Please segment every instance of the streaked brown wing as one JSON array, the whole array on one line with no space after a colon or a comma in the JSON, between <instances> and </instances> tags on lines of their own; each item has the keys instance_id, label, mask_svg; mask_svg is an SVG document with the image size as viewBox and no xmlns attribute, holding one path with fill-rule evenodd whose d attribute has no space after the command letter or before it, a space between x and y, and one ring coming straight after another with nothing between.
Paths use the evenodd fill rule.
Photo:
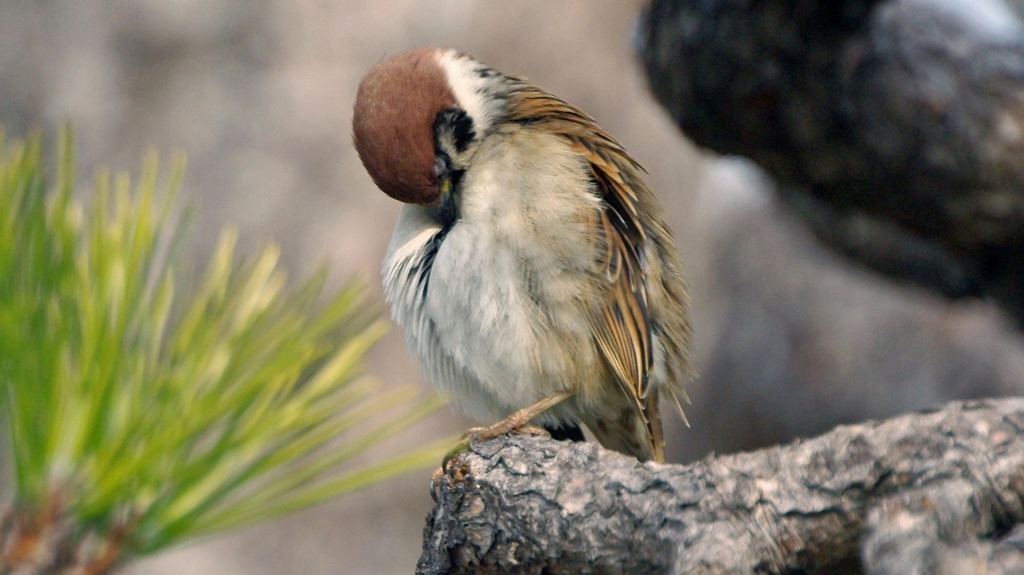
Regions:
<instances>
[{"instance_id":1,"label":"streaked brown wing","mask_svg":"<svg viewBox=\"0 0 1024 575\"><path fill-rule=\"evenodd\" d=\"M611 286L608 298L593 321L596 340L603 356L626 393L633 398L647 422L646 405L647 386L651 362L650 329L647 319L647 308L646 295L637 257L613 223L614 219L606 211L601 214L599 225L606 249L602 262L607 280Z\"/></svg>"}]
</instances>

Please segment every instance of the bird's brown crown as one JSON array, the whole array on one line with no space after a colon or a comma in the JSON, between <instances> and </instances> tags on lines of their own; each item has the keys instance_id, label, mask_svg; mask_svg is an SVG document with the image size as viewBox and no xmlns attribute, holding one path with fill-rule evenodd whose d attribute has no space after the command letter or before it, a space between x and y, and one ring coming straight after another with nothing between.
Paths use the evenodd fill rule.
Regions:
<instances>
[{"instance_id":1,"label":"bird's brown crown","mask_svg":"<svg viewBox=\"0 0 1024 575\"><path fill-rule=\"evenodd\" d=\"M433 126L437 113L455 105L456 99L448 83L447 74L436 58L440 50L432 47L423 47L398 54L381 61L369 70L360 83L354 108L353 126L354 144L363 164L377 186L388 195L402 202L424 204L432 203L438 196L434 166Z\"/></svg>"}]
</instances>

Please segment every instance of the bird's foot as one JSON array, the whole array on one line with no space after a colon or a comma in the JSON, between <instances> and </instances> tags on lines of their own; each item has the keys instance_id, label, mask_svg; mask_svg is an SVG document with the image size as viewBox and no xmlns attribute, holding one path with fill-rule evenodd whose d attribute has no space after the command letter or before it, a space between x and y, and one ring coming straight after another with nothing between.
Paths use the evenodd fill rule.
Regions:
<instances>
[{"instance_id":1,"label":"bird's foot","mask_svg":"<svg viewBox=\"0 0 1024 575\"><path fill-rule=\"evenodd\" d=\"M470 428L445 456L440 467L433 473L431 484L433 497L437 500L437 494L436 490L442 477L449 475L451 464L459 454L469 448L472 443L494 438L507 433L514 432L536 435L550 436L549 432L541 427L528 423L534 418L553 406L572 396L574 392L562 392L544 398L537 402L527 407L514 412L505 418L489 426ZM454 478L460 481L469 471L467 466L463 465L456 469L458 477Z\"/></svg>"},{"instance_id":2,"label":"bird's foot","mask_svg":"<svg viewBox=\"0 0 1024 575\"><path fill-rule=\"evenodd\" d=\"M458 457L468 446L469 440L465 438L446 454L440 467L433 472L430 485L431 487L431 494L435 502L438 501L442 479L446 477L450 477L452 482L459 482L463 481L470 471L468 464Z\"/></svg>"},{"instance_id":3,"label":"bird's foot","mask_svg":"<svg viewBox=\"0 0 1024 575\"><path fill-rule=\"evenodd\" d=\"M543 427L528 423L519 423L515 421L511 421L507 418L494 424L484 427L476 427L468 429L465 436L467 444L486 440L510 433L516 433L543 436L550 436L550 433Z\"/></svg>"},{"instance_id":4,"label":"bird's foot","mask_svg":"<svg viewBox=\"0 0 1024 575\"><path fill-rule=\"evenodd\" d=\"M441 466L433 472L431 482L431 489L432 495L436 502L441 479L446 476L450 476L454 482L463 481L469 473L469 467L457 457L473 443L489 439L508 433L518 433L550 437L550 433L542 427L528 423L513 427L507 426L505 419L491 426L470 428L450 450L444 456Z\"/></svg>"}]
</instances>

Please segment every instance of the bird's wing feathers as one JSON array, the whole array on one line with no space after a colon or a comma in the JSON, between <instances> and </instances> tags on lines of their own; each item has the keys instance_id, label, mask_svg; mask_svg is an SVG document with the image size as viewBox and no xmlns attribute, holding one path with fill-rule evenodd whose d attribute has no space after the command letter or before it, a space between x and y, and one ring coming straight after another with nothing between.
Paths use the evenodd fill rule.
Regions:
<instances>
[{"instance_id":1,"label":"bird's wing feathers","mask_svg":"<svg viewBox=\"0 0 1024 575\"><path fill-rule=\"evenodd\" d=\"M641 411L646 412L643 400L646 396L651 359L650 340L650 329L647 319L646 293L640 277L636 257L629 249L607 215L602 213L600 226L607 248L603 262L606 276L611 286L610 296L603 304L598 315L594 318L595 336L602 354L626 392L634 397Z\"/></svg>"},{"instance_id":2,"label":"bird's wing feathers","mask_svg":"<svg viewBox=\"0 0 1024 575\"><path fill-rule=\"evenodd\" d=\"M519 117L510 119L527 123L546 123L548 129L563 136L588 162L596 187L604 202L604 209L595 215L591 224L595 231L594 238L601 246L599 261L609 284L609 295L591 319L598 349L626 395L635 405L647 429L653 454L659 452L662 441L655 397L649 395L649 378L653 362L650 319L648 313L647 287L641 265L645 256L642 250L647 243L646 232L639 215L640 200L637 190L649 193L640 178L641 167L605 132L587 115L573 106L524 82L511 96L521 98L513 108Z\"/></svg>"}]
</instances>

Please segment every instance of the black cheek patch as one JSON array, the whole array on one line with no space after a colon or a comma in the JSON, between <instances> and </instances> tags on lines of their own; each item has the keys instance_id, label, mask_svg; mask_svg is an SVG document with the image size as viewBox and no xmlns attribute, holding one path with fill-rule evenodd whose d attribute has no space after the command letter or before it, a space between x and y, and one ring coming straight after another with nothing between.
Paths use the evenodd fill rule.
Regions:
<instances>
[{"instance_id":1,"label":"black cheek patch","mask_svg":"<svg viewBox=\"0 0 1024 575\"><path fill-rule=\"evenodd\" d=\"M450 130L453 138L455 147L458 152L464 151L475 136L473 121L464 110L457 108L449 108L438 113L433 126L435 137L444 129Z\"/></svg>"}]
</instances>

